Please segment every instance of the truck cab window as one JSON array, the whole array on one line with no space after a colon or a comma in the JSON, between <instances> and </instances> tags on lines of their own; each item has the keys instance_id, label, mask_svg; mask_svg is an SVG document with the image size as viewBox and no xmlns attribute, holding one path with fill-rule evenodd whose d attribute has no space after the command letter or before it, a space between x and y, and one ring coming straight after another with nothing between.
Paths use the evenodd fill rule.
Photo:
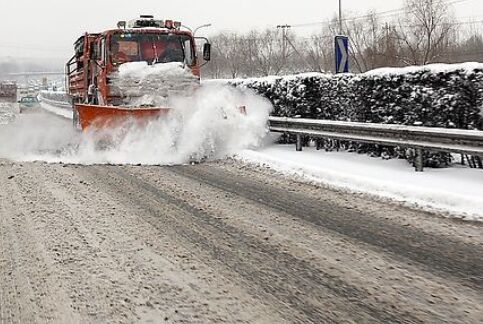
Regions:
<instances>
[{"instance_id":1,"label":"truck cab window","mask_svg":"<svg viewBox=\"0 0 483 324\"><path fill-rule=\"evenodd\" d=\"M105 38L103 38L101 39L100 48L100 56L99 56L101 61L104 62L106 61L106 53L105 42L106 44Z\"/></svg>"},{"instance_id":2,"label":"truck cab window","mask_svg":"<svg viewBox=\"0 0 483 324\"><path fill-rule=\"evenodd\" d=\"M185 63L189 65L191 65L194 63L193 60L194 55L193 54L192 47L192 43L190 39L186 39L183 44L185 56Z\"/></svg>"},{"instance_id":3,"label":"truck cab window","mask_svg":"<svg viewBox=\"0 0 483 324\"><path fill-rule=\"evenodd\" d=\"M194 54L192 48L192 41L190 37L186 35L158 34L141 33L120 33L112 36L109 49L109 54L114 65L130 62L144 61L150 64L174 62L184 62L189 65L194 64Z\"/></svg>"}]
</instances>

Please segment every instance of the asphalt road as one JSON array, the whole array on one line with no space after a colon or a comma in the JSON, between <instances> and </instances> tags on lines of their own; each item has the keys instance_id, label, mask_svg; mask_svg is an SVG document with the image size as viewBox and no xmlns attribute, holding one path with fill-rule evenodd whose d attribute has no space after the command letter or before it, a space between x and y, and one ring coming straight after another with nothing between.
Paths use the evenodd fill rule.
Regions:
<instances>
[{"instance_id":1,"label":"asphalt road","mask_svg":"<svg viewBox=\"0 0 483 324\"><path fill-rule=\"evenodd\" d=\"M0 159L0 323L153 323L168 322L211 323L215 322L262 323L483 323L483 228L481 224L452 220L363 196L298 182L278 175L267 169L258 169L230 160L187 166L165 167L128 166L83 166L37 163L17 163Z\"/></svg>"}]
</instances>

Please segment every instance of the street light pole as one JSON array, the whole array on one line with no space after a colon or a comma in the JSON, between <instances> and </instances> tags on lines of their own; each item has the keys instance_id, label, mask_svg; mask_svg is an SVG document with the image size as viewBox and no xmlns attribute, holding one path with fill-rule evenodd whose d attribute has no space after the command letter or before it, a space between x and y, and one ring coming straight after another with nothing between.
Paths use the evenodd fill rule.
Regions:
<instances>
[{"instance_id":1,"label":"street light pole","mask_svg":"<svg viewBox=\"0 0 483 324\"><path fill-rule=\"evenodd\" d=\"M212 24L210 23L206 24L205 24L198 27L194 29L193 36L194 37L196 33L199 29L212 26Z\"/></svg>"},{"instance_id":2,"label":"street light pole","mask_svg":"<svg viewBox=\"0 0 483 324\"><path fill-rule=\"evenodd\" d=\"M209 24L206 24L199 26L193 30L193 29L185 25L181 26L187 29L192 33L193 37L194 37L197 31L198 30L205 27L209 27L213 25L211 23L207 23Z\"/></svg>"}]
</instances>

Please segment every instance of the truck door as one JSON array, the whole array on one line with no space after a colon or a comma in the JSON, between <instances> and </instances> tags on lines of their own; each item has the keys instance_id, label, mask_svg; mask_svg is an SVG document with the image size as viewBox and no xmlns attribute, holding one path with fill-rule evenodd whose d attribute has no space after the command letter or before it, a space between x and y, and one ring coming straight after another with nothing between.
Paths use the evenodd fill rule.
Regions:
<instances>
[{"instance_id":1,"label":"truck door","mask_svg":"<svg viewBox=\"0 0 483 324\"><path fill-rule=\"evenodd\" d=\"M105 99L107 96L108 89L107 89L106 66L106 37L100 37L96 42L95 51L96 49L95 62L93 72L93 77L92 81L98 90L97 103L101 105L106 105Z\"/></svg>"}]
</instances>

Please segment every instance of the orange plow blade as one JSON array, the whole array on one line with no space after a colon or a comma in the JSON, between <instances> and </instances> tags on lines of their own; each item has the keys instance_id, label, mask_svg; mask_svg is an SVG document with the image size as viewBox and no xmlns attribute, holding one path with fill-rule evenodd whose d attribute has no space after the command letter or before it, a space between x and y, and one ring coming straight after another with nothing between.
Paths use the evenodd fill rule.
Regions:
<instances>
[{"instance_id":1,"label":"orange plow blade","mask_svg":"<svg viewBox=\"0 0 483 324\"><path fill-rule=\"evenodd\" d=\"M114 106L105 106L85 104L76 104L75 108L78 114L78 121L82 130L103 129L113 128L126 122L134 122L141 125L151 120L157 119L159 117L168 114L171 109L169 108L129 108Z\"/></svg>"}]
</instances>

